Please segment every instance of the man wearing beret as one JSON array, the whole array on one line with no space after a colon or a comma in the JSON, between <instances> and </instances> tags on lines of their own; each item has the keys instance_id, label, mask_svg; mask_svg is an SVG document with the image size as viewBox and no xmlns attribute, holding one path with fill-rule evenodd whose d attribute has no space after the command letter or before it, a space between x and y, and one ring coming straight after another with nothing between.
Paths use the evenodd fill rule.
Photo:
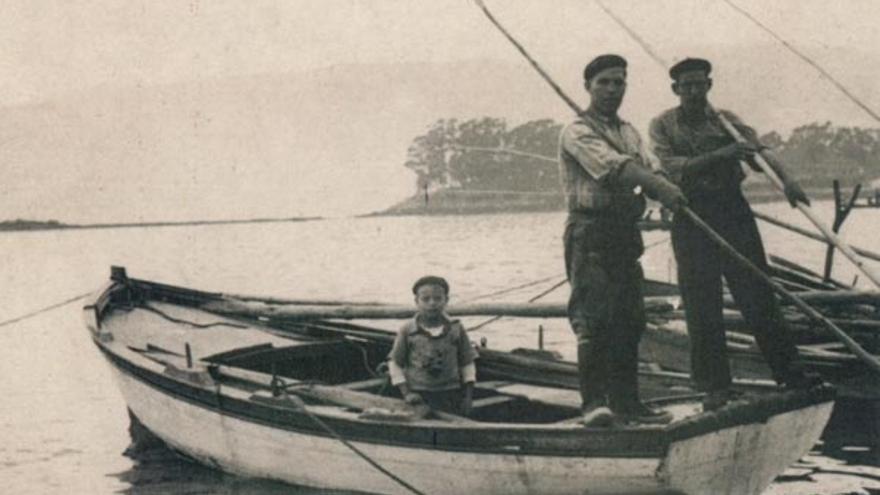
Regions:
<instances>
[{"instance_id":1,"label":"man wearing beret","mask_svg":"<svg viewBox=\"0 0 880 495\"><path fill-rule=\"evenodd\" d=\"M753 170L761 171L754 161L754 154L764 149L752 128L745 125L731 111L720 112L744 137L746 142L740 143L727 133L708 102L707 95L712 86L710 61L688 58L670 68L673 92L679 97L680 105L664 112L650 123L650 138L653 151L670 178L680 186L687 198L689 207L744 256L766 271L767 267L763 246L751 208L743 196L740 185L746 176L740 162L748 164ZM704 410L718 409L731 398L731 381L723 323L722 275L726 282L778 383L793 387L810 386L817 378L805 374L794 362L798 355L771 288L724 253L688 218L675 215L671 234L691 345L692 376L699 390L707 393L703 403ZM764 153L767 160L785 185L785 195L793 207L796 202L810 203L805 193L770 153Z\"/></svg>"},{"instance_id":2,"label":"man wearing beret","mask_svg":"<svg viewBox=\"0 0 880 495\"><path fill-rule=\"evenodd\" d=\"M627 63L621 56L601 55L589 63L584 70L585 88L590 97L589 108L562 131L560 146L560 170L569 211L564 237L566 270L571 289L568 311L570 322L578 342L577 348L580 389L583 402L583 423L589 426L607 426L617 420L653 423L663 423L672 420L668 413L650 409L639 400L637 378L638 343L646 325L641 288L643 273L638 260L643 252L642 236L635 223L646 209L641 190L674 211L685 201L678 187L651 171L647 154L636 129L617 115L626 89Z\"/></svg>"}]
</instances>

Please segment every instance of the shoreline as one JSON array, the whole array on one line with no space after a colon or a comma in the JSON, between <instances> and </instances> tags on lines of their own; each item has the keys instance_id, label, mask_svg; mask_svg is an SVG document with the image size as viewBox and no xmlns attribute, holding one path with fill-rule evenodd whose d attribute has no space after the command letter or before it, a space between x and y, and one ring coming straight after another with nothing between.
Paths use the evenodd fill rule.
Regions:
<instances>
[{"instance_id":1,"label":"shoreline","mask_svg":"<svg viewBox=\"0 0 880 495\"><path fill-rule=\"evenodd\" d=\"M537 192L479 191L456 189L445 189L436 191L426 199L421 195L414 195L386 209L356 216L356 218L394 216L438 216L544 212L565 211L565 206L562 194ZM786 201L782 193L766 187L744 189L744 195L751 205ZM834 200L834 191L830 188L807 188L806 192L811 201ZM867 205L867 199L861 199L856 205ZM653 202L649 202L649 211Z\"/></svg>"},{"instance_id":2,"label":"shoreline","mask_svg":"<svg viewBox=\"0 0 880 495\"><path fill-rule=\"evenodd\" d=\"M19 220L0 222L0 233L58 230L76 230L99 229L128 228L167 227L213 225L261 223L303 222L323 219L323 217L289 217L285 218L266 218L219 220L173 221L141 222L123 222L105 223L71 224L63 223L51 220L45 221Z\"/></svg>"}]
</instances>

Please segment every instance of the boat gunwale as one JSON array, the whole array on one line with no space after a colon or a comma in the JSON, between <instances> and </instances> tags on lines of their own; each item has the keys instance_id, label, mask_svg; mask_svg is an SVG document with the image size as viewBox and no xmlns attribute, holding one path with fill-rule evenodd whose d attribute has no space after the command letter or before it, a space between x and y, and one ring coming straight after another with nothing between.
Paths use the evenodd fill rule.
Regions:
<instances>
[{"instance_id":1,"label":"boat gunwale","mask_svg":"<svg viewBox=\"0 0 880 495\"><path fill-rule=\"evenodd\" d=\"M557 423L536 424L504 423L443 424L436 421L432 424L408 423L355 419L327 418L342 428L345 424L362 425L379 425L409 432L425 430L432 433L432 442L401 442L400 446L472 452L492 452L485 447L469 447L465 444L446 445L437 441L437 432L449 433L463 432L467 441L475 432L487 433L563 435L571 437L573 433L595 441L608 437L622 444L618 450L596 449L595 453L604 456L639 456L632 440L643 447L641 455L648 457L662 456L671 443L722 429L758 422L766 422L770 417L812 405L832 401L834 397L834 390L828 386L806 391L773 392L759 400L727 407L717 412L699 414L665 426L605 429L581 427ZM93 332L92 339L114 367L171 396L246 420L290 430L290 426L252 415L230 410L227 406L244 401L244 411L251 409L265 413L267 409L276 412L286 409L222 395L222 389L210 390L138 365L112 349L113 342L103 342L99 333ZM123 280L115 279L82 308L99 316L98 327L113 305L113 297L133 282L140 286L151 288L149 296L165 293L161 300L175 304L198 308L198 301L215 300L223 295L127 278ZM595 454L588 448L560 449L536 449L527 447L518 449L516 454L578 456ZM387 434L376 436L357 436L350 439L362 442L391 445L390 437L397 437ZM303 433L328 436L313 425L312 428L292 429ZM194 400L193 395L197 396L211 393L211 399ZM287 410L293 413L309 421L302 412ZM511 449L499 449L498 453L511 453ZM124 301L131 305L130 293ZM185 389L189 394L173 393ZM163 387L157 381L173 385ZM174 296L175 301L169 301L166 296ZM152 380L145 379L144 375L152 376ZM104 307L98 306L102 301L106 303Z\"/></svg>"}]
</instances>

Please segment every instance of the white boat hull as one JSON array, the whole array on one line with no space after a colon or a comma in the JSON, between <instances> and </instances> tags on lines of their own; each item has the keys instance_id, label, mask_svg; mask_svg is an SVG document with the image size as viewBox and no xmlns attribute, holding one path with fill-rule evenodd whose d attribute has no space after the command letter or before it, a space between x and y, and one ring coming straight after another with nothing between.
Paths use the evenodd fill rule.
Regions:
<instances>
[{"instance_id":1,"label":"white boat hull","mask_svg":"<svg viewBox=\"0 0 880 495\"><path fill-rule=\"evenodd\" d=\"M785 393L771 392L731 404L712 414L699 414L693 400L677 403L684 413L668 426L635 426L590 430L571 422L578 409L563 403L566 413L551 423L521 417L518 409L512 409L500 420L469 421L465 418L413 419L410 423L363 419L357 412L368 407L325 396L305 408L292 404L275 388L273 375L256 371L267 363L295 363L303 377L333 375L328 366L345 366L341 352L351 344L335 341L299 341L274 335L263 327L249 329L235 320L218 321L219 317L193 307L205 300L216 300L218 296L154 283L129 281L118 272L114 282L83 309L93 340L108 360L130 410L145 427L172 448L204 464L241 476L271 479L305 486L371 493L404 494L410 491L357 455L318 425L315 417L344 433L352 444L384 468L425 494L588 494L689 493L756 494L814 445L831 413L834 392L826 387ZM558 395L577 391L516 383L494 389L496 398L524 397L534 415L561 409L538 409L562 402ZM531 369L558 374L570 367L542 360L489 361L488 353L482 357L502 372ZM358 391L359 400L371 405L380 400L403 403L398 399ZM364 376L336 376L336 393ZM131 310L138 297L150 298L151 306ZM241 366L257 358L255 371Z\"/></svg>"},{"instance_id":2,"label":"white boat hull","mask_svg":"<svg viewBox=\"0 0 880 495\"><path fill-rule=\"evenodd\" d=\"M230 417L168 396L117 370L124 397L131 410L146 427L173 448L205 464L239 475L279 480L300 485L373 493L410 494L405 489L355 455L338 440L282 430ZM426 494L470 493L541 494L598 493L655 493L659 485L655 475L660 459L590 458L542 456L498 455L409 448L354 442L355 446L384 467Z\"/></svg>"},{"instance_id":3,"label":"white boat hull","mask_svg":"<svg viewBox=\"0 0 880 495\"><path fill-rule=\"evenodd\" d=\"M774 416L765 423L733 427L673 443L666 457L641 459L606 457L580 457L456 452L356 442L356 446L381 465L424 493L433 494L463 493L534 494L710 493L727 494L758 494L771 482L774 476L807 452L827 420L833 403L828 402ZM373 493L405 494L410 492L372 467L335 439L288 431L232 417L170 396L115 368L125 400L132 411L145 426L171 447L209 466L243 476L273 479L300 485Z\"/></svg>"},{"instance_id":4,"label":"white boat hull","mask_svg":"<svg viewBox=\"0 0 880 495\"><path fill-rule=\"evenodd\" d=\"M809 451L827 423L833 407L833 402L826 402L772 416L764 423L753 423L724 429L673 443L669 449L663 470L666 475L668 485L687 493L709 493L721 495L759 494L782 472Z\"/></svg>"}]
</instances>

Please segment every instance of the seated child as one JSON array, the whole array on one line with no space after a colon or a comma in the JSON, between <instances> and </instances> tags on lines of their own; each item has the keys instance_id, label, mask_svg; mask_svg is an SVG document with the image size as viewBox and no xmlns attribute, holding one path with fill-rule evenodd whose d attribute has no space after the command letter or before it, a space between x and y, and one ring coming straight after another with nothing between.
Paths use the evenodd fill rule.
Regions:
<instances>
[{"instance_id":1,"label":"seated child","mask_svg":"<svg viewBox=\"0 0 880 495\"><path fill-rule=\"evenodd\" d=\"M451 319L443 312L448 301L449 285L444 278L433 276L426 276L417 280L412 288L417 309L415 317L402 326L396 337L389 358L389 368L392 384L398 387L406 402L410 404L425 403L433 409L458 414L467 415L470 411L473 387L476 375L475 359L478 353L471 345L466 331L460 321Z\"/></svg>"}]
</instances>

